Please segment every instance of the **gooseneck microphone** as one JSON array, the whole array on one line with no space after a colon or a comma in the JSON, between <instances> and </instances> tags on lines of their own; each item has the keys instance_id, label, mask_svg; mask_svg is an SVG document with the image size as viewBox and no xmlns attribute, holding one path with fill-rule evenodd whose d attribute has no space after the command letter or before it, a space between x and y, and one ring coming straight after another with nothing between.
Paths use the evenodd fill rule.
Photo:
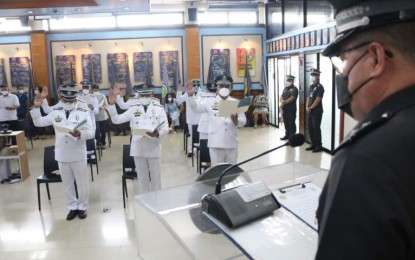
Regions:
<instances>
[{"instance_id":1,"label":"gooseneck microphone","mask_svg":"<svg viewBox=\"0 0 415 260\"><path fill-rule=\"evenodd\" d=\"M304 136L301 134L295 134L289 138L288 142L265 152L227 168L222 172L216 184L215 194L207 194L202 197L202 210L215 218L229 227L237 227L266 215L272 214L273 211L280 208L280 204L274 196L271 190L262 182L249 183L221 193L221 181L225 174L234 168L285 146L297 147L304 143Z\"/></svg>"},{"instance_id":2,"label":"gooseneck microphone","mask_svg":"<svg viewBox=\"0 0 415 260\"><path fill-rule=\"evenodd\" d=\"M266 151L253 157L239 163L230 166L223 171L219 177L217 183L216 182L215 194L220 194L221 192L221 183L222 179L225 175L228 172L234 168L251 161L260 157L264 155L279 149L285 146L288 146L295 147L303 145L305 140L304 135L299 133L300 134L295 134L290 137L288 141L284 144Z\"/></svg>"}]
</instances>

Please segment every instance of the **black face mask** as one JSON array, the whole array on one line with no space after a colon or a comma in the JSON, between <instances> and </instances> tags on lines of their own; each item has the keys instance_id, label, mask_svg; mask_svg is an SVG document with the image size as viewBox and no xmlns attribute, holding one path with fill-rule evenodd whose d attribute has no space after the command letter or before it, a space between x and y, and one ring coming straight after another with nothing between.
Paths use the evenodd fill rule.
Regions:
<instances>
[{"instance_id":1,"label":"black face mask","mask_svg":"<svg viewBox=\"0 0 415 260\"><path fill-rule=\"evenodd\" d=\"M353 117L353 114L351 108L351 102L354 94L364 86L371 80L374 78L372 77L371 77L366 80L356 88L354 92L352 94L348 89L348 74L347 76L341 75L336 75L336 88L337 92L338 108L343 111L350 116ZM367 50L353 65L349 71L349 74L357 64L368 52Z\"/></svg>"}]
</instances>

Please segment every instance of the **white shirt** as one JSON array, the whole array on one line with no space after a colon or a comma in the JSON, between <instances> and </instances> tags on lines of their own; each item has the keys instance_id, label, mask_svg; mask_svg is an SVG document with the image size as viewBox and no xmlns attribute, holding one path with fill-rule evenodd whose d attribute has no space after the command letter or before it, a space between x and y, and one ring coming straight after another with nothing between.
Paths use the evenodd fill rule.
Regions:
<instances>
[{"instance_id":1,"label":"white shirt","mask_svg":"<svg viewBox=\"0 0 415 260\"><path fill-rule=\"evenodd\" d=\"M194 125L195 125L199 124L201 113L196 111L189 105L189 101L190 99L187 94L188 93L183 94L179 91L178 93L177 91L176 99L179 103L186 102L186 120L187 124ZM201 91L198 91L197 95L196 93L196 98L199 98Z\"/></svg>"},{"instance_id":2,"label":"white shirt","mask_svg":"<svg viewBox=\"0 0 415 260\"><path fill-rule=\"evenodd\" d=\"M96 98L98 103L99 111L95 118L96 121L104 121L108 119L108 115L106 111L105 112L105 107L109 106L108 105L107 99L105 95L99 92L94 92L93 94Z\"/></svg>"},{"instance_id":3,"label":"white shirt","mask_svg":"<svg viewBox=\"0 0 415 260\"><path fill-rule=\"evenodd\" d=\"M10 93L6 96L0 95L0 121L10 121L17 120L17 111L16 109L10 110L6 110L6 107L16 106L20 106L20 104L17 96L11 93Z\"/></svg>"},{"instance_id":4,"label":"white shirt","mask_svg":"<svg viewBox=\"0 0 415 260\"><path fill-rule=\"evenodd\" d=\"M87 110L79 108L74 108L70 113L68 119L66 119L66 111L61 107L55 109L50 113L42 118L40 108L35 108L30 111L35 126L41 127L53 125L55 129L55 160L61 162L68 162L83 161L87 159L86 140L94 137L95 133L92 127L91 118ZM56 127L72 128L84 120L85 118L88 122L81 126L79 130L82 135L78 138L73 138L70 134L56 131Z\"/></svg>"}]
</instances>

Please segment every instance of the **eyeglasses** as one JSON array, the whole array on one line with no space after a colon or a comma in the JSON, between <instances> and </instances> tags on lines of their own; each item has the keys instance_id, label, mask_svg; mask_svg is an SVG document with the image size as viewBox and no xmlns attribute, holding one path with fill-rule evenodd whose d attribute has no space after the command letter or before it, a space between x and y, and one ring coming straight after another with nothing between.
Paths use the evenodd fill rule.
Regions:
<instances>
[{"instance_id":1,"label":"eyeglasses","mask_svg":"<svg viewBox=\"0 0 415 260\"><path fill-rule=\"evenodd\" d=\"M347 52L353 51L370 44L372 43L371 41L367 41L362 43L346 49L339 52L337 56L333 56L330 58L333 65L335 69L339 74L343 75L345 66L345 59L344 61L342 57L341 59L341 55Z\"/></svg>"}]
</instances>

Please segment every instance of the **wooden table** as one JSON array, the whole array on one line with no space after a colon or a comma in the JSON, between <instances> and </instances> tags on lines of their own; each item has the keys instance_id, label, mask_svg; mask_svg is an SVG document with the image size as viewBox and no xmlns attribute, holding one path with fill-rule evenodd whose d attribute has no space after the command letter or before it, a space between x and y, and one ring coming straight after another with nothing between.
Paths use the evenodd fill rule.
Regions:
<instances>
[{"instance_id":1,"label":"wooden table","mask_svg":"<svg viewBox=\"0 0 415 260\"><path fill-rule=\"evenodd\" d=\"M7 134L0 133L0 137L10 137L15 138L17 145L17 153L16 155L12 155L0 156L0 159L18 159L19 161L21 178L23 182L27 177L31 176L30 175L28 163L27 149L26 148L25 135L23 131L13 131L10 133L5 133Z\"/></svg>"}]
</instances>

